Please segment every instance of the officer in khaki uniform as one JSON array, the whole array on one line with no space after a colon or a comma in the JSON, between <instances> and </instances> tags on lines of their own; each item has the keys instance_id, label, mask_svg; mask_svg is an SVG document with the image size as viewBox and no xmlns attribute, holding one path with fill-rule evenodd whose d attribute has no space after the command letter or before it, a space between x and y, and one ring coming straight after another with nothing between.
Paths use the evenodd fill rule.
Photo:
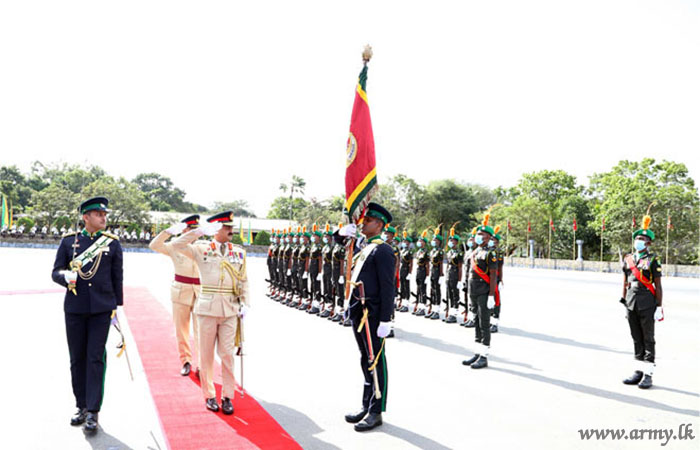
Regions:
<instances>
[{"instance_id":1,"label":"officer in khaki uniform","mask_svg":"<svg viewBox=\"0 0 700 450\"><path fill-rule=\"evenodd\" d=\"M207 409L215 412L219 411L213 379L214 348L215 344L222 363L222 377L223 383L221 408L224 414L233 414L234 409L231 401L235 392L235 379L233 371L234 348L242 342L243 337L240 325L249 305L248 284L246 269L246 254L244 249L229 242L233 236L233 212L228 211L212 216L198 228L179 237L172 244L177 251L195 261L199 270L201 287L194 311L198 322L199 340L199 349L201 368L200 378ZM201 235L214 236L211 241L195 242Z\"/></svg>"},{"instance_id":2,"label":"officer in khaki uniform","mask_svg":"<svg viewBox=\"0 0 700 450\"><path fill-rule=\"evenodd\" d=\"M197 266L194 261L177 252L167 240L172 236L195 229L198 225L200 215L191 215L180 222L159 233L149 244L149 248L154 251L170 257L173 264L175 273L171 288L172 311L179 356L182 367L180 374L186 376L190 375L192 360L192 353L190 345L190 319L192 318L195 348L198 348L198 334L197 321L194 317L193 312L200 284ZM198 361L197 370L200 366Z\"/></svg>"}]
</instances>

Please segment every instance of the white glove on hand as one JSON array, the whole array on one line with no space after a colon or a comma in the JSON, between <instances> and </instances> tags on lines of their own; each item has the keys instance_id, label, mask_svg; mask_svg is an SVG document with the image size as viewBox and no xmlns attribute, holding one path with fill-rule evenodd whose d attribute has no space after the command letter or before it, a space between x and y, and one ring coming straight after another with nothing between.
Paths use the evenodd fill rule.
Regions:
<instances>
[{"instance_id":1,"label":"white glove on hand","mask_svg":"<svg viewBox=\"0 0 700 450\"><path fill-rule=\"evenodd\" d=\"M288 269L286 274L288 275L286 276L291 276L291 269Z\"/></svg>"},{"instance_id":2,"label":"white glove on hand","mask_svg":"<svg viewBox=\"0 0 700 450\"><path fill-rule=\"evenodd\" d=\"M242 304L239 311L239 317L243 320L248 313L249 309L245 304Z\"/></svg>"},{"instance_id":3,"label":"white glove on hand","mask_svg":"<svg viewBox=\"0 0 700 450\"><path fill-rule=\"evenodd\" d=\"M495 306L495 297L493 296L489 296L487 302L487 308L489 309L493 309Z\"/></svg>"},{"instance_id":4,"label":"white glove on hand","mask_svg":"<svg viewBox=\"0 0 700 450\"><path fill-rule=\"evenodd\" d=\"M391 329L391 322L380 322L380 323L377 330L377 336L380 338L385 338L390 333Z\"/></svg>"},{"instance_id":5,"label":"white glove on hand","mask_svg":"<svg viewBox=\"0 0 700 450\"><path fill-rule=\"evenodd\" d=\"M339 285L340 284L344 284L345 281L344 276L341 275L338 280Z\"/></svg>"},{"instance_id":6,"label":"white glove on hand","mask_svg":"<svg viewBox=\"0 0 700 450\"><path fill-rule=\"evenodd\" d=\"M355 237L357 232L357 228L355 224L344 225L339 231L340 236L348 237Z\"/></svg>"},{"instance_id":7,"label":"white glove on hand","mask_svg":"<svg viewBox=\"0 0 700 450\"><path fill-rule=\"evenodd\" d=\"M204 235L211 236L215 235L222 227L222 224L219 222L212 223L208 222L204 222L200 227L195 230L195 233L200 236Z\"/></svg>"},{"instance_id":8,"label":"white glove on hand","mask_svg":"<svg viewBox=\"0 0 700 450\"><path fill-rule=\"evenodd\" d=\"M461 290L462 288L463 290L464 285L462 281L458 281L457 285L457 289Z\"/></svg>"},{"instance_id":9,"label":"white glove on hand","mask_svg":"<svg viewBox=\"0 0 700 450\"><path fill-rule=\"evenodd\" d=\"M168 233L172 235L177 235L181 233L187 226L187 224L180 222L170 226L170 227L165 230Z\"/></svg>"},{"instance_id":10,"label":"white glove on hand","mask_svg":"<svg viewBox=\"0 0 700 450\"><path fill-rule=\"evenodd\" d=\"M322 281L322 275L323 274L319 273L316 278L316 281Z\"/></svg>"},{"instance_id":11,"label":"white glove on hand","mask_svg":"<svg viewBox=\"0 0 700 450\"><path fill-rule=\"evenodd\" d=\"M412 280L412 276L411 273L408 273L406 277L405 276L405 280L411 281Z\"/></svg>"},{"instance_id":12,"label":"white glove on hand","mask_svg":"<svg viewBox=\"0 0 700 450\"><path fill-rule=\"evenodd\" d=\"M75 285L77 281L77 273L69 270L65 270L62 272L66 283Z\"/></svg>"},{"instance_id":13,"label":"white glove on hand","mask_svg":"<svg viewBox=\"0 0 700 450\"><path fill-rule=\"evenodd\" d=\"M501 292L502 292L503 288L503 283L499 283L497 286L498 291Z\"/></svg>"},{"instance_id":14,"label":"white glove on hand","mask_svg":"<svg viewBox=\"0 0 700 450\"><path fill-rule=\"evenodd\" d=\"M664 320L664 316L663 309L661 306L657 306L654 313L654 320L657 321L662 321Z\"/></svg>"},{"instance_id":15,"label":"white glove on hand","mask_svg":"<svg viewBox=\"0 0 700 450\"><path fill-rule=\"evenodd\" d=\"M308 276L306 270L304 273L303 271L302 279L307 279Z\"/></svg>"}]
</instances>

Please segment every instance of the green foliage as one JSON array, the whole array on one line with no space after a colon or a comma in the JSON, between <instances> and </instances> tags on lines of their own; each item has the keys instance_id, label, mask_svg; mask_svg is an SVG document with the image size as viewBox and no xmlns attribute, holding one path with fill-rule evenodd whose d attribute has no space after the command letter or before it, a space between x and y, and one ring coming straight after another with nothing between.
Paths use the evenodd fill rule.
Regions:
<instances>
[{"instance_id":1,"label":"green foliage","mask_svg":"<svg viewBox=\"0 0 700 450\"><path fill-rule=\"evenodd\" d=\"M234 233L234 234L231 240L232 243L240 245L243 245L243 243L241 239L239 234Z\"/></svg>"},{"instance_id":2,"label":"green foliage","mask_svg":"<svg viewBox=\"0 0 700 450\"><path fill-rule=\"evenodd\" d=\"M292 203L289 197L276 197L273 201L270 207L267 217L271 219L289 219L291 214L292 220L296 221L300 220L302 212L310 203L302 198L294 198ZM294 206L290 209L290 203Z\"/></svg>"},{"instance_id":3,"label":"green foliage","mask_svg":"<svg viewBox=\"0 0 700 450\"><path fill-rule=\"evenodd\" d=\"M270 243L270 234L264 230L257 233L253 240L253 245L269 245Z\"/></svg>"},{"instance_id":4,"label":"green foliage","mask_svg":"<svg viewBox=\"0 0 700 450\"><path fill-rule=\"evenodd\" d=\"M81 198L87 198L100 195L107 197L110 201L109 208L111 211L108 219L108 223L113 225L122 223L137 224L141 227L149 221L147 211L149 207L148 200L138 186L122 177L118 179L114 179L110 177L104 177L94 181L84 188Z\"/></svg>"},{"instance_id":5,"label":"green foliage","mask_svg":"<svg viewBox=\"0 0 700 450\"><path fill-rule=\"evenodd\" d=\"M230 210L233 211L235 217L255 217L255 215L250 209L248 202L244 200L234 200L230 202L215 202L210 210L212 214Z\"/></svg>"},{"instance_id":6,"label":"green foliage","mask_svg":"<svg viewBox=\"0 0 700 450\"><path fill-rule=\"evenodd\" d=\"M34 192L31 199L31 207L27 212L42 222L50 223L54 223L56 219L63 216L68 217L69 222L75 222L79 214L78 210L79 202L79 195L73 192L60 183L54 182L42 190Z\"/></svg>"},{"instance_id":7,"label":"green foliage","mask_svg":"<svg viewBox=\"0 0 700 450\"><path fill-rule=\"evenodd\" d=\"M30 228L35 225L35 221L30 217L22 217L17 220L17 225L18 227L22 225L26 226L25 227L25 232L29 232Z\"/></svg>"},{"instance_id":8,"label":"green foliage","mask_svg":"<svg viewBox=\"0 0 700 450\"><path fill-rule=\"evenodd\" d=\"M192 205L184 201L185 193L182 189L176 187L170 178L157 173L143 173L138 175L133 179L133 183L145 194L148 201L150 210L159 211L170 211L187 212L192 211Z\"/></svg>"}]
</instances>

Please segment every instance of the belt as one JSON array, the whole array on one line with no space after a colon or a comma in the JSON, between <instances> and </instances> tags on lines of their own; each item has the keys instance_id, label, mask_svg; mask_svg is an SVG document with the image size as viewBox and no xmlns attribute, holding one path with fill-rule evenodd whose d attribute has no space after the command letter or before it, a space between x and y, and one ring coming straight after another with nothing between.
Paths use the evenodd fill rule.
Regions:
<instances>
[{"instance_id":1,"label":"belt","mask_svg":"<svg viewBox=\"0 0 700 450\"><path fill-rule=\"evenodd\" d=\"M214 285L201 285L201 293L222 294L227 294L234 295L233 287L229 286L228 287L224 286L219 287Z\"/></svg>"},{"instance_id":2,"label":"belt","mask_svg":"<svg viewBox=\"0 0 700 450\"><path fill-rule=\"evenodd\" d=\"M198 285L200 284L200 282L199 278L193 278L175 274L175 281L182 282L180 283Z\"/></svg>"}]
</instances>

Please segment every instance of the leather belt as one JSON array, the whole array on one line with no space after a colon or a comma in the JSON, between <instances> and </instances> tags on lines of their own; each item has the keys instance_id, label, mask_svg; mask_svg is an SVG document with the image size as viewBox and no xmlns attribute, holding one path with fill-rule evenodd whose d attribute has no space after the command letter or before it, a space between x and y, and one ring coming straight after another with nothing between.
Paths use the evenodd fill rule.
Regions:
<instances>
[{"instance_id":1,"label":"leather belt","mask_svg":"<svg viewBox=\"0 0 700 450\"><path fill-rule=\"evenodd\" d=\"M188 284L198 285L201 283L200 282L199 278L193 278L175 274L175 281L177 281L181 283Z\"/></svg>"},{"instance_id":2,"label":"leather belt","mask_svg":"<svg viewBox=\"0 0 700 450\"><path fill-rule=\"evenodd\" d=\"M219 287L214 285L202 285L201 290L202 293L223 294L234 295L233 287L229 286L228 287L224 286Z\"/></svg>"}]
</instances>

